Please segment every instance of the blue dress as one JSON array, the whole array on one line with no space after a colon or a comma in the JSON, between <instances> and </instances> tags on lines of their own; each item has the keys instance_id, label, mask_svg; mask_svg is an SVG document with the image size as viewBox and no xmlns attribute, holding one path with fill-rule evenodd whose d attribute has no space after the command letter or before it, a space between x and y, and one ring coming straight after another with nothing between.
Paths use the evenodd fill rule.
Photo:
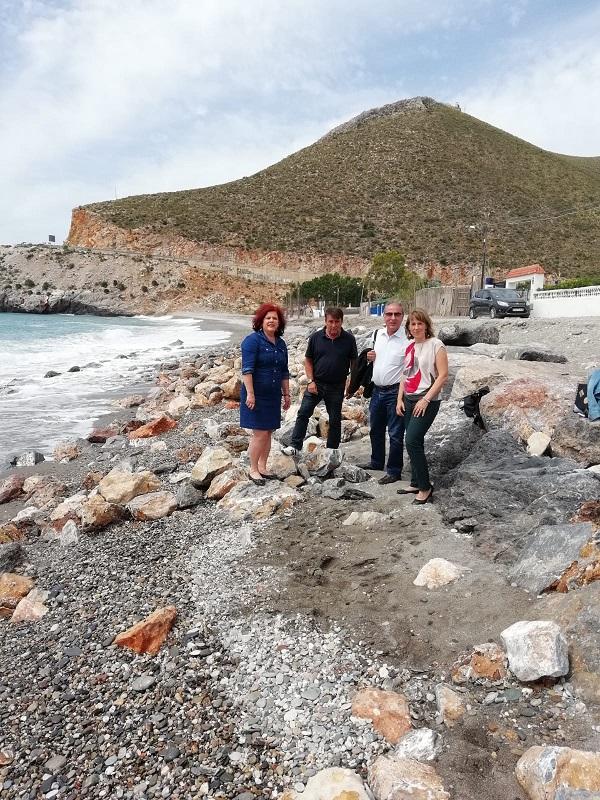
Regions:
<instances>
[{"instance_id":1,"label":"blue dress","mask_svg":"<svg viewBox=\"0 0 600 800\"><path fill-rule=\"evenodd\" d=\"M277 337L274 345L261 330L247 336L241 343L242 363L242 374L252 374L256 406L252 411L246 405L247 394L246 387L242 385L240 401L240 427L261 430L273 430L279 428L281 424L282 379L289 378L287 346L282 338Z\"/></svg>"}]
</instances>

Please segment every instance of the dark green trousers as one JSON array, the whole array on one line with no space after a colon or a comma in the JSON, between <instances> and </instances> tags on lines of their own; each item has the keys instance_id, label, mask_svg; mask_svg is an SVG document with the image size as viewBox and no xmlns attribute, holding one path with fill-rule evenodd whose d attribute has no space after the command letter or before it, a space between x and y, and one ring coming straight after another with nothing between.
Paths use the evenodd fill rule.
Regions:
<instances>
[{"instance_id":1,"label":"dark green trousers","mask_svg":"<svg viewBox=\"0 0 600 800\"><path fill-rule=\"evenodd\" d=\"M404 413L405 435L405 444L411 463L411 486L427 492L431 487L428 466L425 454L424 443L425 434L432 424L439 410L440 400L430 402L424 415L415 417L412 412L418 400L404 396L405 409Z\"/></svg>"}]
</instances>

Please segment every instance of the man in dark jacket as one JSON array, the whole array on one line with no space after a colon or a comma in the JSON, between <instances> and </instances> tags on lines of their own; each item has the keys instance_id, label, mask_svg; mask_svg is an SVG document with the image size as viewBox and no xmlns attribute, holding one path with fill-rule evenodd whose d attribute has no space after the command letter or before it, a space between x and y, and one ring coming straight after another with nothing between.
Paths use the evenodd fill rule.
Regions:
<instances>
[{"instance_id":1,"label":"man in dark jacket","mask_svg":"<svg viewBox=\"0 0 600 800\"><path fill-rule=\"evenodd\" d=\"M296 455L302 448L310 418L319 402L323 401L329 416L328 448L338 449L341 438L341 412L349 373L357 357L357 348L354 336L342 328L343 312L340 308L330 307L325 310L325 327L314 332L309 338L304 361L305 371L309 382L298 413L292 437L291 447L284 448L283 452L289 455Z\"/></svg>"}]
</instances>

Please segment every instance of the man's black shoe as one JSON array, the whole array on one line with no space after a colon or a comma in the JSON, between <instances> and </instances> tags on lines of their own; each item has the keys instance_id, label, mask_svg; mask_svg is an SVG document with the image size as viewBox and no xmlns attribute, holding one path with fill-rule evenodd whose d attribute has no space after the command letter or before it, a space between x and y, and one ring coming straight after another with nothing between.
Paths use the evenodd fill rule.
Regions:
<instances>
[{"instance_id":1,"label":"man's black shoe","mask_svg":"<svg viewBox=\"0 0 600 800\"><path fill-rule=\"evenodd\" d=\"M375 466L369 462L368 463L358 464L356 466L361 469L375 471L382 471L384 467L379 467Z\"/></svg>"},{"instance_id":2,"label":"man's black shoe","mask_svg":"<svg viewBox=\"0 0 600 800\"><path fill-rule=\"evenodd\" d=\"M393 483L397 482L401 480L401 475L396 476L396 475L387 474L378 480L378 484L384 485Z\"/></svg>"}]
</instances>

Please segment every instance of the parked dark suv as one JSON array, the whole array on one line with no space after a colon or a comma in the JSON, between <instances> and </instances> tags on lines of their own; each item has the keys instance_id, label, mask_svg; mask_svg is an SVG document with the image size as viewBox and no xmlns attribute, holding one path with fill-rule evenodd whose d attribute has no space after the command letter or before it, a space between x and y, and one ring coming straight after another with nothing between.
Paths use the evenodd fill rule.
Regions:
<instances>
[{"instance_id":1,"label":"parked dark suv","mask_svg":"<svg viewBox=\"0 0 600 800\"><path fill-rule=\"evenodd\" d=\"M515 316L528 318L530 314L530 308L527 302L515 291L511 289L489 287L477 292L471 298L469 310L471 320L482 314L489 314L491 318L500 318L506 316Z\"/></svg>"}]
</instances>

